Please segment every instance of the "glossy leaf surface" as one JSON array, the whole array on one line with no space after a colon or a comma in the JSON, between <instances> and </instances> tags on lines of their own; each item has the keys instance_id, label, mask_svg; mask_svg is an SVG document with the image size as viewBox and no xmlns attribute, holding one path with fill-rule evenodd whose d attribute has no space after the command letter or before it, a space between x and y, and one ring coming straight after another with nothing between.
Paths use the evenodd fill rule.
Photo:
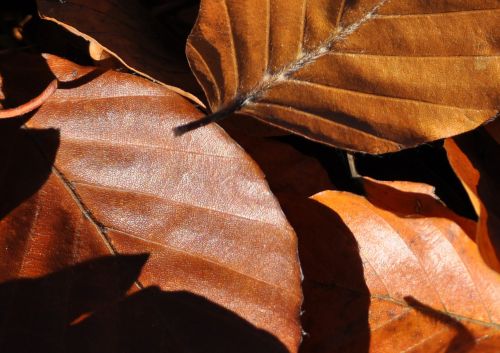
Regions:
<instances>
[{"instance_id":1,"label":"glossy leaf surface","mask_svg":"<svg viewBox=\"0 0 500 353\"><path fill-rule=\"evenodd\" d=\"M173 136L172 127L202 115L187 100L166 88L132 75L78 66L50 55L47 64L62 83L59 90L28 120L26 129L5 130L8 138L2 140L5 160L2 164L2 218L0 222L0 275L8 297L16 303L0 321L8 325L23 302L17 302L11 288L28 283L40 283L40 302L45 304L45 315L64 316L47 338L59 344L71 344L75 330L81 327L81 352L94 352L100 341L86 342L84 333L89 326L104 337L110 337L105 350L109 352L124 352L121 339L132 339L137 336L125 329L135 321L147 323L149 319L140 317L141 309L128 318L128 310L109 313L100 306L80 309L78 316L70 310L72 293L85 300L105 284L114 285L113 278L104 273L97 283L89 282L81 289L72 283L72 271L80 272L82 267L68 268L84 261L83 268L100 266L95 257L115 254L118 265L111 266L119 274L121 254L150 254L142 270L143 257L122 260L136 264L117 290L122 293L135 282L136 295L152 296L149 306L159 302L152 330L142 328L141 332L162 333L157 341L147 343L160 350L171 345L174 350L199 352L208 347L215 351L231 352L235 350L284 352L297 350L300 339L299 310L302 299L295 233L287 222L258 167L231 138L216 126L179 138ZM22 321L2 337L8 342L31 332ZM62 275L61 285L64 290L52 299L51 287L44 292L44 283L51 283ZM177 299L192 315L183 318L182 312L169 314ZM216 322L233 333L222 337L218 335ZM39 351L60 351L47 343ZM151 286L158 286L161 293L151 292ZM45 326L35 319L33 326L39 328ZM21 69L21 73L33 75L33 71ZM120 315L126 316L127 324L122 324ZM192 331L182 331L185 323ZM134 297L124 301L135 303ZM98 325L108 328L101 332ZM166 312L162 314L164 298ZM15 82L24 82L19 76Z\"/></svg>"}]
</instances>

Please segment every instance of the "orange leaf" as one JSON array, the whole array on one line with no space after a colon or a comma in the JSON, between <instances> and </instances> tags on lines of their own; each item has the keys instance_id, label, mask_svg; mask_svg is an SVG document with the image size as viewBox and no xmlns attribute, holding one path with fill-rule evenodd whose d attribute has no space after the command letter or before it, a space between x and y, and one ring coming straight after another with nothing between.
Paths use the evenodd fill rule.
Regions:
<instances>
[{"instance_id":1,"label":"orange leaf","mask_svg":"<svg viewBox=\"0 0 500 353\"><path fill-rule=\"evenodd\" d=\"M305 341L304 352L363 351L355 349L367 338L355 335L361 326L366 324L355 308L368 299L369 311L369 352L494 352L500 339L500 276L484 264L475 244L459 225L464 220L450 212L424 185L405 182L381 182L365 179L366 198L345 192L327 191L317 194L313 198L334 211L345 225L332 229L332 237L322 246L331 248L336 240L341 248L347 248L344 244L351 242L350 253L354 253L359 245L359 255L366 287L354 280L358 269L347 261L341 269L326 271L323 278L318 277L315 284L304 290L314 293L319 302L322 297L343 298L345 323L338 322L337 331L332 331L326 326L323 334ZM325 324L327 312L322 317L314 312L315 304L310 303L310 323L304 323L305 327ZM351 277L336 273L349 272L353 273Z\"/></svg>"},{"instance_id":2,"label":"orange leaf","mask_svg":"<svg viewBox=\"0 0 500 353\"><path fill-rule=\"evenodd\" d=\"M468 134L445 140L445 146L451 166L461 181L469 196L479 218L475 234L476 242L485 261L496 271L500 272L500 206L497 196L500 186L498 178L500 174L500 146L486 131L478 130Z\"/></svg>"}]
</instances>

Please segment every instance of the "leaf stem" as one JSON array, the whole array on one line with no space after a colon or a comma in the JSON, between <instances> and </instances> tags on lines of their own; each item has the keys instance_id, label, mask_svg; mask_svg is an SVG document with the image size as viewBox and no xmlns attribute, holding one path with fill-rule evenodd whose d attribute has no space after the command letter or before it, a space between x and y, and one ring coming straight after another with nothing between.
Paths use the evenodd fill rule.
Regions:
<instances>
[{"instance_id":1,"label":"leaf stem","mask_svg":"<svg viewBox=\"0 0 500 353\"><path fill-rule=\"evenodd\" d=\"M179 136L193 130L207 125L213 122L219 121L239 110L245 105L259 99L267 91L278 84L287 79L306 66L314 62L331 51L336 43L343 41L355 32L374 17L379 9L389 0L379 0L377 4L359 20L337 31L332 32L328 39L322 43L319 47L312 51L301 55L297 60L277 71L275 74L267 75L263 82L255 88L249 91L246 96L235 99L230 105L203 118L174 128L174 135Z\"/></svg>"},{"instance_id":2,"label":"leaf stem","mask_svg":"<svg viewBox=\"0 0 500 353\"><path fill-rule=\"evenodd\" d=\"M237 99L225 108L222 109L214 113L208 115L200 119L178 126L173 129L175 136L180 136L188 132L207 125L213 122L221 121L238 110L242 105L244 101L243 99Z\"/></svg>"},{"instance_id":3,"label":"leaf stem","mask_svg":"<svg viewBox=\"0 0 500 353\"><path fill-rule=\"evenodd\" d=\"M11 118L23 115L28 113L34 110L39 107L49 99L52 94L57 90L58 82L55 78L44 90L42 93L33 99L17 107L3 110L0 110L0 119L5 118Z\"/></svg>"}]
</instances>

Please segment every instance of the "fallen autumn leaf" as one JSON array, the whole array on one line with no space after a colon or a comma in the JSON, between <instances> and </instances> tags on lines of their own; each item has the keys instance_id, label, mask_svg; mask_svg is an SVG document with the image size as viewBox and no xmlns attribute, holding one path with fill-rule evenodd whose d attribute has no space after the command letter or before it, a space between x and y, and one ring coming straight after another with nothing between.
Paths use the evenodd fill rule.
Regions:
<instances>
[{"instance_id":1,"label":"fallen autumn leaf","mask_svg":"<svg viewBox=\"0 0 500 353\"><path fill-rule=\"evenodd\" d=\"M497 114L500 101L498 82L490 79L500 75L498 28L500 10L498 1L435 2L421 1L356 1L357 8L351 10L351 2L342 1L217 0L202 0L199 16L187 43L187 54L194 73L203 87L214 115L210 119L220 119L235 111L252 115L269 123L317 141L347 149L376 153L395 151L473 129Z\"/></svg>"}]
</instances>

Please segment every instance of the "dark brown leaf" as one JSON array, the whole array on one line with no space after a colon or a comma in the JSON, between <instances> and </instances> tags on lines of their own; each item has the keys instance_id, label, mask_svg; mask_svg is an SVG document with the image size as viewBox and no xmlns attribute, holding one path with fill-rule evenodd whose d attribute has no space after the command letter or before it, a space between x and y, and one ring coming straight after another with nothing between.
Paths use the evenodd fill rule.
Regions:
<instances>
[{"instance_id":1,"label":"dark brown leaf","mask_svg":"<svg viewBox=\"0 0 500 353\"><path fill-rule=\"evenodd\" d=\"M200 100L191 93L197 94L199 89L189 69L184 53L184 44L176 43L176 38L170 33L163 33L156 28L154 19L150 12L136 0L105 1L73 0L58 1L48 0L37 0L39 12L43 19L52 21L91 42L91 48L95 53L101 47L121 61L127 67L144 76L167 85L171 89L185 96L200 105Z\"/></svg>"}]
</instances>

